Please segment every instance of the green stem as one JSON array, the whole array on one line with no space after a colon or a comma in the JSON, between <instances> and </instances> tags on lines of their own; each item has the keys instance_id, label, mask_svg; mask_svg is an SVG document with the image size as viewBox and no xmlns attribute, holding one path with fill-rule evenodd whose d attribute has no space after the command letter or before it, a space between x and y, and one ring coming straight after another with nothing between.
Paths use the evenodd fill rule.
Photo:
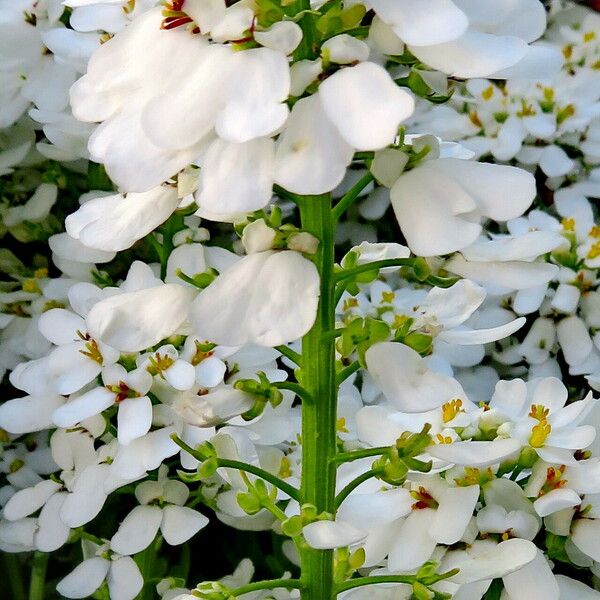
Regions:
<instances>
[{"instance_id":1,"label":"green stem","mask_svg":"<svg viewBox=\"0 0 600 600\"><path fill-rule=\"evenodd\" d=\"M274 348L279 351L282 355L286 357L297 365L299 366L301 359L301 355L292 349L287 346L281 345Z\"/></svg>"},{"instance_id":2,"label":"green stem","mask_svg":"<svg viewBox=\"0 0 600 600\"><path fill-rule=\"evenodd\" d=\"M3 570L8 582L8 586L12 594L11 598L15 600L26 600L27 597L25 587L21 575L21 569L17 555L12 553L4 552L2 555Z\"/></svg>"},{"instance_id":3,"label":"green stem","mask_svg":"<svg viewBox=\"0 0 600 600\"><path fill-rule=\"evenodd\" d=\"M356 200L360 194L374 179L373 175L369 171L343 196L333 209L333 217L336 222L344 213Z\"/></svg>"},{"instance_id":4,"label":"green stem","mask_svg":"<svg viewBox=\"0 0 600 600\"><path fill-rule=\"evenodd\" d=\"M312 398L310 394L305 388L300 385L296 383L287 381L279 382L272 383L273 387L280 389L284 389L292 391L301 399L306 402L312 402Z\"/></svg>"},{"instance_id":5,"label":"green stem","mask_svg":"<svg viewBox=\"0 0 600 600\"><path fill-rule=\"evenodd\" d=\"M383 583L396 583L413 584L417 579L415 575L383 575L379 576L362 577L351 579L341 583L336 586L336 592L339 593L352 589L365 586Z\"/></svg>"},{"instance_id":6,"label":"green stem","mask_svg":"<svg viewBox=\"0 0 600 600\"><path fill-rule=\"evenodd\" d=\"M153 600L155 592L155 586L151 580L155 576L156 564L158 553L162 545L162 536L159 534L151 544L143 551L137 554L134 558L139 568L141 574L143 578L144 584L142 589L135 600Z\"/></svg>"},{"instance_id":7,"label":"green stem","mask_svg":"<svg viewBox=\"0 0 600 600\"><path fill-rule=\"evenodd\" d=\"M337 374L336 381L337 385L339 385L345 381L349 377L360 369L361 365L357 360L348 366L343 369Z\"/></svg>"},{"instance_id":8,"label":"green stem","mask_svg":"<svg viewBox=\"0 0 600 600\"><path fill-rule=\"evenodd\" d=\"M334 458L335 462L339 463L351 462L363 458L376 456L380 456L384 454L391 449L388 447L375 447L371 448L367 448L343 453L338 453Z\"/></svg>"},{"instance_id":9,"label":"green stem","mask_svg":"<svg viewBox=\"0 0 600 600\"><path fill-rule=\"evenodd\" d=\"M240 461L216 457L218 467L229 468L235 469L244 472L250 473L270 483L285 493L293 499L299 501L300 499L299 490L284 481L278 477L259 467ZM203 462L207 457L203 455L180 439L175 433L171 437L177 445L190 454L199 461Z\"/></svg>"},{"instance_id":10,"label":"green stem","mask_svg":"<svg viewBox=\"0 0 600 600\"><path fill-rule=\"evenodd\" d=\"M388 267L393 267L412 266L415 262L416 259L412 258L398 258L396 259L385 259L368 263L336 273L335 278L336 282L340 282L353 277L359 274L366 272L377 270Z\"/></svg>"},{"instance_id":11,"label":"green stem","mask_svg":"<svg viewBox=\"0 0 600 600\"><path fill-rule=\"evenodd\" d=\"M281 588L288 589L302 589L302 582L298 579L275 579L273 580L266 580L248 584L240 587L232 591L232 595L236 597L252 592L257 591Z\"/></svg>"},{"instance_id":12,"label":"green stem","mask_svg":"<svg viewBox=\"0 0 600 600\"><path fill-rule=\"evenodd\" d=\"M29 594L29 600L43 600L45 595L45 584L47 565L48 564L49 554L37 551L33 554L33 561L31 570Z\"/></svg>"},{"instance_id":13,"label":"green stem","mask_svg":"<svg viewBox=\"0 0 600 600\"><path fill-rule=\"evenodd\" d=\"M335 377L335 339L324 335L335 328L334 279L334 226L330 195L298 197L302 229L314 235L320 240L319 248L313 259L320 275L320 300L314 325L302 341L302 357L301 382L315 401L302 403L302 473L301 492L302 502L314 505L319 513L323 511L333 513L335 509L335 492L336 466L332 459L336 453L336 417L337 391ZM307 548L301 552L302 581L306 584L301 594L302 600L330 600L335 597L333 574L333 551Z\"/></svg>"},{"instance_id":14,"label":"green stem","mask_svg":"<svg viewBox=\"0 0 600 600\"><path fill-rule=\"evenodd\" d=\"M363 483L368 480L381 474L381 469L372 469L365 472L348 483L338 494L335 499L335 505L337 509L348 496L354 490Z\"/></svg>"}]
</instances>

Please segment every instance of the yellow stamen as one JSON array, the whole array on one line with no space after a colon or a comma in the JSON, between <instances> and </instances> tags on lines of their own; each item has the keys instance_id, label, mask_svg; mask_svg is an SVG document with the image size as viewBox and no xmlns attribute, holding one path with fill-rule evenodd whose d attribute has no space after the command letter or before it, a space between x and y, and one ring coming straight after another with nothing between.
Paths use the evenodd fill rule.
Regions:
<instances>
[{"instance_id":1,"label":"yellow stamen","mask_svg":"<svg viewBox=\"0 0 600 600\"><path fill-rule=\"evenodd\" d=\"M462 406L462 401L459 399L454 399L442 405L442 417L445 424L451 421L461 412L465 412Z\"/></svg>"},{"instance_id":2,"label":"yellow stamen","mask_svg":"<svg viewBox=\"0 0 600 600\"><path fill-rule=\"evenodd\" d=\"M529 439L529 444L534 448L539 448L543 447L547 439L550 434L552 429L550 424L546 420L542 420L532 428L531 435Z\"/></svg>"}]
</instances>

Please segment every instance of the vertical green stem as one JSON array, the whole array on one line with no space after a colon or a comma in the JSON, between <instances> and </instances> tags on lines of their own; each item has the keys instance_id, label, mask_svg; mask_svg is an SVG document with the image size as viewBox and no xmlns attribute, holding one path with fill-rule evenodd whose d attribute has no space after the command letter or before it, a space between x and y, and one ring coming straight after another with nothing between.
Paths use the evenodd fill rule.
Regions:
<instances>
[{"instance_id":1,"label":"vertical green stem","mask_svg":"<svg viewBox=\"0 0 600 600\"><path fill-rule=\"evenodd\" d=\"M336 404L337 398L335 378L335 339L323 333L333 330L335 318L333 267L334 263L334 225L332 216L330 195L302 197L299 201L302 228L316 236L320 241L319 248L314 258L321 280L319 305L315 324L302 341L302 385L310 392L311 400L302 403L302 446L303 450L301 496L303 502L315 505L319 512L324 511L335 513L335 486L336 470L333 458L336 452ZM333 552L307 549L302 552L301 561L302 580L305 586L302 592L302 600L330 600L334 597L333 586Z\"/></svg>"},{"instance_id":2,"label":"vertical green stem","mask_svg":"<svg viewBox=\"0 0 600 600\"><path fill-rule=\"evenodd\" d=\"M47 565L48 564L49 554L37 551L33 554L33 560L30 579L29 596L28 595L29 600L43 600L45 596L45 584Z\"/></svg>"},{"instance_id":3,"label":"vertical green stem","mask_svg":"<svg viewBox=\"0 0 600 600\"><path fill-rule=\"evenodd\" d=\"M9 589L12 595L10 597L15 600L26 600L27 597L21 574L21 569L18 557L16 554L6 552L2 554L2 565L6 580L0 586L0 591L3 590Z\"/></svg>"}]
</instances>

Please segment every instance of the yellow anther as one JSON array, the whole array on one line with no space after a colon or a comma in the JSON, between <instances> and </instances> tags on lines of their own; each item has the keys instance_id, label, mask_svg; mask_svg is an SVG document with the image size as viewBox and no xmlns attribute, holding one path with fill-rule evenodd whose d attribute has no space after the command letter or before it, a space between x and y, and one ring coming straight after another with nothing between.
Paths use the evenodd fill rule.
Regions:
<instances>
[{"instance_id":1,"label":"yellow anther","mask_svg":"<svg viewBox=\"0 0 600 600\"><path fill-rule=\"evenodd\" d=\"M563 56L567 59L571 59L573 52L573 45L565 45L562 49Z\"/></svg>"},{"instance_id":2,"label":"yellow anther","mask_svg":"<svg viewBox=\"0 0 600 600\"><path fill-rule=\"evenodd\" d=\"M566 217L562 219L561 223L563 230L567 231L572 232L575 230L575 219L573 218L568 218Z\"/></svg>"},{"instance_id":3,"label":"yellow anther","mask_svg":"<svg viewBox=\"0 0 600 600\"><path fill-rule=\"evenodd\" d=\"M465 412L462 406L462 401L459 399L454 399L442 405L442 417L445 424L451 421L461 412Z\"/></svg>"},{"instance_id":4,"label":"yellow anther","mask_svg":"<svg viewBox=\"0 0 600 600\"><path fill-rule=\"evenodd\" d=\"M80 331L77 331L77 334L80 339L85 342L84 346L85 350L79 350L80 353L101 365L103 364L103 357L99 349L98 345L96 341L90 338L89 334L84 334Z\"/></svg>"},{"instance_id":5,"label":"yellow anther","mask_svg":"<svg viewBox=\"0 0 600 600\"><path fill-rule=\"evenodd\" d=\"M283 456L281 460L279 469L278 476L285 479L292 476L291 462L287 456Z\"/></svg>"},{"instance_id":6,"label":"yellow anther","mask_svg":"<svg viewBox=\"0 0 600 600\"><path fill-rule=\"evenodd\" d=\"M565 471L565 466L563 465L557 468L548 466L546 474L546 479L538 495L542 496L553 490L565 487L568 482L563 476Z\"/></svg>"},{"instance_id":7,"label":"yellow anther","mask_svg":"<svg viewBox=\"0 0 600 600\"><path fill-rule=\"evenodd\" d=\"M43 268L39 268L34 271L34 276L36 279L45 278L48 276L48 269L44 267Z\"/></svg>"},{"instance_id":8,"label":"yellow anther","mask_svg":"<svg viewBox=\"0 0 600 600\"><path fill-rule=\"evenodd\" d=\"M539 421L546 421L549 414L549 409L541 405L531 405L530 413L527 415Z\"/></svg>"},{"instance_id":9,"label":"yellow anther","mask_svg":"<svg viewBox=\"0 0 600 600\"><path fill-rule=\"evenodd\" d=\"M353 297L349 298L347 298L344 302L343 307L343 311L346 311L352 308L354 308L358 307L359 303L357 299Z\"/></svg>"},{"instance_id":10,"label":"yellow anther","mask_svg":"<svg viewBox=\"0 0 600 600\"><path fill-rule=\"evenodd\" d=\"M588 259L594 259L599 257L600 255L600 241L594 243L586 255Z\"/></svg>"},{"instance_id":11,"label":"yellow anther","mask_svg":"<svg viewBox=\"0 0 600 600\"><path fill-rule=\"evenodd\" d=\"M158 375L164 379L164 372L168 369L173 365L175 361L173 358L166 355L162 355L157 352L154 356L150 355L149 358L150 365L148 365L146 369L150 374L154 375Z\"/></svg>"},{"instance_id":12,"label":"yellow anther","mask_svg":"<svg viewBox=\"0 0 600 600\"><path fill-rule=\"evenodd\" d=\"M531 104L527 104L527 102L523 99L521 102L522 106L520 111L518 113L517 111L517 116L522 117L532 116L536 115L536 112Z\"/></svg>"},{"instance_id":13,"label":"yellow anther","mask_svg":"<svg viewBox=\"0 0 600 600\"><path fill-rule=\"evenodd\" d=\"M494 87L491 85L484 89L482 93L482 98L487 101L491 99L494 93Z\"/></svg>"},{"instance_id":14,"label":"yellow anther","mask_svg":"<svg viewBox=\"0 0 600 600\"><path fill-rule=\"evenodd\" d=\"M341 417L336 420L336 431L343 433L348 433L349 431L346 426L346 419L343 417Z\"/></svg>"},{"instance_id":15,"label":"yellow anther","mask_svg":"<svg viewBox=\"0 0 600 600\"><path fill-rule=\"evenodd\" d=\"M469 114L469 118L472 123L477 127L479 128L483 128L483 125L476 111L472 110Z\"/></svg>"},{"instance_id":16,"label":"yellow anther","mask_svg":"<svg viewBox=\"0 0 600 600\"><path fill-rule=\"evenodd\" d=\"M600 226L596 225L590 229L590 230L588 234L589 236L594 238L596 239L600 239Z\"/></svg>"},{"instance_id":17,"label":"yellow anther","mask_svg":"<svg viewBox=\"0 0 600 600\"><path fill-rule=\"evenodd\" d=\"M443 435L439 433L437 434L436 435L437 443L440 444L451 444L453 439L449 436L443 436Z\"/></svg>"},{"instance_id":18,"label":"yellow anther","mask_svg":"<svg viewBox=\"0 0 600 600\"><path fill-rule=\"evenodd\" d=\"M556 116L556 120L559 125L567 119L575 114L575 106L572 104L568 104L559 110Z\"/></svg>"},{"instance_id":19,"label":"yellow anther","mask_svg":"<svg viewBox=\"0 0 600 600\"><path fill-rule=\"evenodd\" d=\"M529 439L529 444L534 448L539 448L543 447L547 439L550 434L552 429L550 424L546 420L542 420L532 428L531 435Z\"/></svg>"},{"instance_id":20,"label":"yellow anther","mask_svg":"<svg viewBox=\"0 0 600 600\"><path fill-rule=\"evenodd\" d=\"M23 291L29 293L41 293L41 292L40 288L36 279L28 279L24 281L23 280L22 287Z\"/></svg>"},{"instance_id":21,"label":"yellow anther","mask_svg":"<svg viewBox=\"0 0 600 600\"><path fill-rule=\"evenodd\" d=\"M410 492L411 496L417 501L412 505L412 509L438 508L439 504L424 487L420 486L418 490L414 490Z\"/></svg>"},{"instance_id":22,"label":"yellow anther","mask_svg":"<svg viewBox=\"0 0 600 600\"><path fill-rule=\"evenodd\" d=\"M384 291L383 293L382 291L382 302L385 303L393 303L395 296L394 292L388 292Z\"/></svg>"},{"instance_id":23,"label":"yellow anther","mask_svg":"<svg viewBox=\"0 0 600 600\"><path fill-rule=\"evenodd\" d=\"M594 40L596 39L596 35L595 31L589 31L583 34L583 41L585 42L589 42Z\"/></svg>"},{"instance_id":24,"label":"yellow anther","mask_svg":"<svg viewBox=\"0 0 600 600\"><path fill-rule=\"evenodd\" d=\"M553 89L549 87L544 87L543 90L544 99L549 102L552 102L554 99L554 95L555 93Z\"/></svg>"}]
</instances>

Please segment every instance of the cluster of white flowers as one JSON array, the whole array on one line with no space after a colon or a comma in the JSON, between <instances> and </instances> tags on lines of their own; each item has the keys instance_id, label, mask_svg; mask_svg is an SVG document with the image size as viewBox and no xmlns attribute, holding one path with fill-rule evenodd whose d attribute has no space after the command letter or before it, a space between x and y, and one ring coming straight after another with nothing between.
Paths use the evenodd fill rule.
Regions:
<instances>
[{"instance_id":1,"label":"cluster of white flowers","mask_svg":"<svg viewBox=\"0 0 600 600\"><path fill-rule=\"evenodd\" d=\"M60 597L123 600L265 599L345 600L591 600L600 598L600 408L593 394L600 391L600 220L594 201L600 193L600 15L579 5L523 0L0 0L0 239L0 423L0 551L48 560ZM253 582L255 566L241 553L234 574L209 581L193 548L211 548L212 519L240 531L273 532L279 540L271 579ZM45 568L32 570L32 600L44 589ZM71 569L53 568L54 554Z\"/></svg>"}]
</instances>

